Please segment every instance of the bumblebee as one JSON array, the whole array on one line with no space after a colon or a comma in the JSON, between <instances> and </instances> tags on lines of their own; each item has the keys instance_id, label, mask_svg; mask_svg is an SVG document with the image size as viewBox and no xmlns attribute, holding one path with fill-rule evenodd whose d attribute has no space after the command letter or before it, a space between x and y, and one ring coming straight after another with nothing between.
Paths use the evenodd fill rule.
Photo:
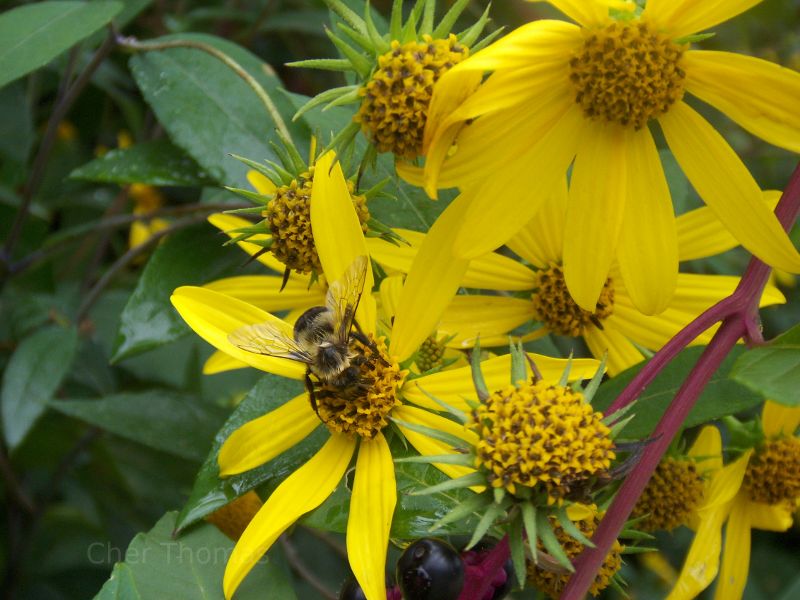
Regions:
<instances>
[{"instance_id":1,"label":"bumblebee","mask_svg":"<svg viewBox=\"0 0 800 600\"><path fill-rule=\"evenodd\" d=\"M348 268L342 278L329 284L325 306L315 306L305 311L295 322L292 339L275 323L269 322L244 326L228 334L228 340L240 349L253 353L290 359L306 364L306 385L313 409L318 413L314 390L318 384L333 386L347 393L356 393L365 389L372 382L361 377L359 367L366 359L351 348L351 337L378 354L377 350L358 325L354 317L364 289L369 261L366 256L359 256Z\"/></svg>"}]
</instances>

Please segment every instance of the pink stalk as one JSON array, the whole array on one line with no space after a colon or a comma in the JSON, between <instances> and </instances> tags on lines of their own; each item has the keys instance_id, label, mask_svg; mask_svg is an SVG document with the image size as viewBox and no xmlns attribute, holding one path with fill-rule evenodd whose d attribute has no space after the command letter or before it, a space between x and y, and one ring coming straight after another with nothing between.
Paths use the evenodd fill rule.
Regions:
<instances>
[{"instance_id":1,"label":"pink stalk","mask_svg":"<svg viewBox=\"0 0 800 600\"><path fill-rule=\"evenodd\" d=\"M610 414L634 401L665 366L694 338L716 322L722 321L722 325L679 390L653 432L654 441L646 447L640 460L625 480L593 536L594 548L585 548L575 562L576 570L564 590L560 600L579 600L584 598L643 490L667 448L693 407L708 381L740 338L744 336L750 341L761 341L758 311L759 301L770 274L770 267L754 257L750 262L739 285L733 294L705 312L680 332L662 348L629 384L606 412ZM800 214L800 163L795 170L774 212L784 228L788 231Z\"/></svg>"}]
</instances>

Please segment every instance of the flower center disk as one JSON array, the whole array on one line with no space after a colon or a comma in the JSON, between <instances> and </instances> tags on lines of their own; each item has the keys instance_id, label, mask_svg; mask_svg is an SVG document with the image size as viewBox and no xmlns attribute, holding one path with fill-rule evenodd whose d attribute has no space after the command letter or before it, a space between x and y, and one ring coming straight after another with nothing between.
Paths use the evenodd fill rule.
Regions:
<instances>
[{"instance_id":1,"label":"flower center disk","mask_svg":"<svg viewBox=\"0 0 800 600\"><path fill-rule=\"evenodd\" d=\"M433 39L427 34L422 41L413 41L402 45L397 41L392 42L392 49L378 58L378 66L371 78L359 92L364 98L355 119L380 152L392 152L396 155L410 160L420 155L422 150L423 135L434 84L448 70L468 56L468 49L457 41L456 36L451 34L447 39Z\"/></svg>"},{"instance_id":2,"label":"flower center disk","mask_svg":"<svg viewBox=\"0 0 800 600\"><path fill-rule=\"evenodd\" d=\"M415 360L418 370L423 373L435 368L442 366L444 356L445 348L444 344L437 340L435 333L427 338L421 345L417 352Z\"/></svg>"},{"instance_id":3,"label":"flower center disk","mask_svg":"<svg viewBox=\"0 0 800 600\"><path fill-rule=\"evenodd\" d=\"M685 47L675 43L666 36L653 30L645 21L630 23L614 23L602 29L586 31L583 47L570 59L570 78L576 90L575 99L588 118L640 129L651 119L666 113L673 104L682 98L686 75L680 64Z\"/></svg>"},{"instance_id":4,"label":"flower center disk","mask_svg":"<svg viewBox=\"0 0 800 600\"><path fill-rule=\"evenodd\" d=\"M366 346L355 339L351 339L351 365L355 365L359 370L359 381L351 386L344 388L328 384L321 384L314 390L319 416L332 433L356 435L370 440L388 424L388 416L393 408L400 405L397 391L403 382L406 374L389 355L384 338L374 339L370 337L373 347Z\"/></svg>"},{"instance_id":5,"label":"flower center disk","mask_svg":"<svg viewBox=\"0 0 800 600\"><path fill-rule=\"evenodd\" d=\"M559 335L574 337L580 336L586 327L592 324L602 328L601 322L613 314L614 296L614 289L613 282L609 277L604 284L594 312L587 311L578 306L570 294L565 281L561 265L553 265L546 269L538 271L536 275L536 291L532 297L535 312L537 316L547 327L551 331Z\"/></svg>"},{"instance_id":6,"label":"flower center disk","mask_svg":"<svg viewBox=\"0 0 800 600\"><path fill-rule=\"evenodd\" d=\"M633 517L643 517L636 527L645 532L659 531L670 531L687 522L692 512L702 499L704 490L702 478L697 471L695 462L691 460L666 457L659 465L636 504L632 513Z\"/></svg>"},{"instance_id":7,"label":"flower center disk","mask_svg":"<svg viewBox=\"0 0 800 600\"><path fill-rule=\"evenodd\" d=\"M556 572L537 566L529 561L527 571L528 579L534 586L554 599L559 598L569 579L571 573ZM591 586L590 593L593 597L597 595L610 584L612 579L621 567L622 563L621 555L624 548L616 539L610 551L606 557ZM557 540L570 559L576 557L584 550L584 545L569 535L556 520L551 518L551 524ZM593 515L586 519L577 521L575 525L586 538L591 539L599 523L599 518ZM547 552L540 540L537 545L541 551Z\"/></svg>"},{"instance_id":8,"label":"flower center disk","mask_svg":"<svg viewBox=\"0 0 800 600\"><path fill-rule=\"evenodd\" d=\"M263 214L267 221L272 235L272 244L270 248L275 257L289 268L301 274L314 272L321 273L322 268L313 239L310 211L314 168L300 175L289 184L278 187ZM352 182L348 182L348 187L364 233L366 233L370 217L365 198L353 194L354 188Z\"/></svg>"},{"instance_id":9,"label":"flower center disk","mask_svg":"<svg viewBox=\"0 0 800 600\"><path fill-rule=\"evenodd\" d=\"M746 470L744 482L750 497L753 501L774 505L784 503L795 503L800 497L800 439L793 437L788 437L770 441L763 445L750 459Z\"/></svg>"},{"instance_id":10,"label":"flower center disk","mask_svg":"<svg viewBox=\"0 0 800 600\"><path fill-rule=\"evenodd\" d=\"M605 474L615 456L609 428L602 423L602 415L585 402L581 394L564 387L551 385L541 381L495 392L482 404L473 410L470 426L480 437L476 447L476 466L486 470L489 483L495 488L504 487L514 495L517 484L546 494L547 504L557 503L577 492L595 476Z\"/></svg>"}]
</instances>

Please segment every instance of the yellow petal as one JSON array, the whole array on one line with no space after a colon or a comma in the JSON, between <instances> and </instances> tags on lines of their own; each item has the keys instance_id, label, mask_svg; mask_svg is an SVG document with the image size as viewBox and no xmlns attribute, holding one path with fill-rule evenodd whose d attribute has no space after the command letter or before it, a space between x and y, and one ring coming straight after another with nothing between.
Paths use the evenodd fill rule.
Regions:
<instances>
[{"instance_id":1,"label":"yellow petal","mask_svg":"<svg viewBox=\"0 0 800 600\"><path fill-rule=\"evenodd\" d=\"M233 432L225 441L219 451L218 460L220 476L225 477L244 472L261 465L274 458L301 441L320 425L320 419L311 408L308 393L303 393L268 413L244 424Z\"/></svg>"},{"instance_id":2,"label":"yellow petal","mask_svg":"<svg viewBox=\"0 0 800 600\"><path fill-rule=\"evenodd\" d=\"M397 308L390 341L389 353L401 362L414 353L422 342L435 330L441 315L455 294L466 271L469 261L454 258L449 250L460 226L463 215L471 200L471 196L462 194L451 203L434 223L421 245L404 285Z\"/></svg>"},{"instance_id":3,"label":"yellow petal","mask_svg":"<svg viewBox=\"0 0 800 600\"><path fill-rule=\"evenodd\" d=\"M566 177L561 183L555 186L553 194L543 204L535 216L518 232L507 242L507 246L521 257L539 268L546 268L555 263L561 263L562 257L564 228L566 221L566 212L569 199Z\"/></svg>"},{"instance_id":4,"label":"yellow petal","mask_svg":"<svg viewBox=\"0 0 800 600\"><path fill-rule=\"evenodd\" d=\"M270 195L274 193L276 189L276 185L268 178L260 172L253 170L249 170L246 175L247 179L250 184L259 194L266 195Z\"/></svg>"},{"instance_id":5,"label":"yellow petal","mask_svg":"<svg viewBox=\"0 0 800 600\"><path fill-rule=\"evenodd\" d=\"M642 18L650 20L659 28L666 29L673 38L677 38L706 30L732 18L760 3L763 0L704 0L700 2L693 0L649 0Z\"/></svg>"},{"instance_id":6,"label":"yellow petal","mask_svg":"<svg viewBox=\"0 0 800 600\"><path fill-rule=\"evenodd\" d=\"M438 329L439 334L455 337L449 344L466 348L474 347L477 338L508 334L513 329L534 318L533 305L529 300L500 296L467 295L469 296L455 296L442 316Z\"/></svg>"},{"instance_id":7,"label":"yellow petal","mask_svg":"<svg viewBox=\"0 0 800 600\"><path fill-rule=\"evenodd\" d=\"M312 189L311 218L314 240L326 278L330 282L340 279L353 262L360 256L370 256L357 215L340 165L332 151L317 159ZM371 266L368 270L363 294L356 313L357 322L366 333L375 333L376 311L375 300L371 293L374 282Z\"/></svg>"},{"instance_id":8,"label":"yellow petal","mask_svg":"<svg viewBox=\"0 0 800 600\"><path fill-rule=\"evenodd\" d=\"M396 313L402 291L403 283L403 275L395 275L387 277L381 282L379 294L380 294L382 319L387 323L391 323Z\"/></svg>"},{"instance_id":9,"label":"yellow petal","mask_svg":"<svg viewBox=\"0 0 800 600\"><path fill-rule=\"evenodd\" d=\"M448 370L418 378L405 384L402 389L403 397L416 405L435 410L441 410L441 406L429 398L427 394L435 396L449 405L464 411L472 410L463 397L475 399L477 395L474 388L470 367ZM482 361L481 368L486 384L490 392L510 386L510 377L511 359L509 354ZM559 380L568 363L567 359L558 359L531 353L527 355L534 361L544 380L555 383ZM592 378L599 366L599 361L592 359L573 359L570 374L570 381Z\"/></svg>"},{"instance_id":10,"label":"yellow petal","mask_svg":"<svg viewBox=\"0 0 800 600\"><path fill-rule=\"evenodd\" d=\"M722 510L726 512L741 488L748 461L752 453L752 449L742 454L737 460L713 473L708 483L707 490L702 505L698 508L698 512L702 518Z\"/></svg>"},{"instance_id":11,"label":"yellow petal","mask_svg":"<svg viewBox=\"0 0 800 600\"><path fill-rule=\"evenodd\" d=\"M703 427L696 439L686 454L696 461L698 470L701 474L716 471L722 468L722 442L720 433L718 428L712 425L708 425Z\"/></svg>"},{"instance_id":12,"label":"yellow petal","mask_svg":"<svg viewBox=\"0 0 800 600\"><path fill-rule=\"evenodd\" d=\"M674 213L670 193L655 143L648 129L644 128L627 136L626 151L628 186L623 225L619 235L617 254L620 270L630 297L637 308L643 313L649 315L657 314L666 308L675 290L678 267L677 239Z\"/></svg>"},{"instance_id":13,"label":"yellow petal","mask_svg":"<svg viewBox=\"0 0 800 600\"><path fill-rule=\"evenodd\" d=\"M454 435L465 439L465 447L477 443L477 436L461 425L432 412L405 405L394 409L392 415L402 421L419 425ZM400 430L411 445L423 456L439 456L453 453L454 449L446 443L410 429L398 424ZM459 465L431 463L452 479L474 472L473 468Z\"/></svg>"},{"instance_id":14,"label":"yellow petal","mask_svg":"<svg viewBox=\"0 0 800 600\"><path fill-rule=\"evenodd\" d=\"M341 435L333 435L312 458L283 481L273 493L249 525L236 545L228 561L223 580L223 587L226 600L230 600L243 579L277 538L302 515L316 508L330 496L346 471L355 448L355 440Z\"/></svg>"},{"instance_id":15,"label":"yellow petal","mask_svg":"<svg viewBox=\"0 0 800 600\"><path fill-rule=\"evenodd\" d=\"M208 375L217 374L226 371L249 367L247 363L234 358L228 354L217 349L205 362L203 368L203 374Z\"/></svg>"},{"instance_id":16,"label":"yellow petal","mask_svg":"<svg viewBox=\"0 0 800 600\"><path fill-rule=\"evenodd\" d=\"M577 23L585 27L589 27L601 24L608 20L608 8L601 2L594 0L527 0L530 2L548 2Z\"/></svg>"},{"instance_id":17,"label":"yellow petal","mask_svg":"<svg viewBox=\"0 0 800 600\"><path fill-rule=\"evenodd\" d=\"M555 193L561 183L578 147L580 134L587 121L576 104L568 104L565 111L555 121L551 115L547 124L553 123L541 136L527 138L528 150L520 154L506 166L505 175L497 173L469 192L475 194L476 198L471 204L462 224L460 233L453 247L456 257L473 258L496 248L505 243L535 216L543 201ZM529 143L531 139L539 140L533 144Z\"/></svg>"},{"instance_id":18,"label":"yellow petal","mask_svg":"<svg viewBox=\"0 0 800 600\"><path fill-rule=\"evenodd\" d=\"M596 327L588 327L584 332L583 336L593 356L600 358L607 354L607 360L606 364L609 375L613 376L641 362L644 358L641 352L619 331L613 327L613 323L607 323L602 331Z\"/></svg>"},{"instance_id":19,"label":"yellow petal","mask_svg":"<svg viewBox=\"0 0 800 600\"><path fill-rule=\"evenodd\" d=\"M720 134L702 117L685 103L681 102L672 106L668 112L659 119L669 146L688 178L701 197L739 242L752 253L771 265L792 272L800 272L800 256L775 216L762 201L761 191L745 166Z\"/></svg>"},{"instance_id":20,"label":"yellow petal","mask_svg":"<svg viewBox=\"0 0 800 600\"><path fill-rule=\"evenodd\" d=\"M709 207L701 207L680 215L676 220L679 252L679 259L683 261L712 256L726 251L738 246L738 242L725 227ZM762 198L773 212L781 196L781 191L762 191Z\"/></svg>"},{"instance_id":21,"label":"yellow petal","mask_svg":"<svg viewBox=\"0 0 800 600\"><path fill-rule=\"evenodd\" d=\"M209 216L207 220L211 224L219 229L231 238L239 236L233 230L244 227L252 227L252 222L237 216L222 213L218 213ZM256 260L276 272L283 273L286 267L283 263L277 260L271 252L263 252L263 247L254 243L243 241L236 244L251 257L261 252ZM271 236L264 234L257 234L248 239L255 241L265 241L269 240Z\"/></svg>"},{"instance_id":22,"label":"yellow petal","mask_svg":"<svg viewBox=\"0 0 800 600\"><path fill-rule=\"evenodd\" d=\"M204 287L235 298L269 312L283 311L298 308L307 308L325 304L325 291L322 286L317 283L309 287L308 277L302 278L294 276L288 279L285 287L281 291L282 277L267 275L246 275L221 279L208 283Z\"/></svg>"},{"instance_id":23,"label":"yellow petal","mask_svg":"<svg viewBox=\"0 0 800 600\"><path fill-rule=\"evenodd\" d=\"M734 502L727 521L725 540L725 549L723 555L722 563L714 597L715 600L741 600L749 571L750 549L750 525L749 514L747 509L748 501L744 495L740 495Z\"/></svg>"},{"instance_id":24,"label":"yellow petal","mask_svg":"<svg viewBox=\"0 0 800 600\"><path fill-rule=\"evenodd\" d=\"M572 173L563 255L564 275L570 293L577 304L586 310L594 311L614 258L628 200L627 167L627 138L625 130L615 126L607 126L594 123L590 127L586 127Z\"/></svg>"},{"instance_id":25,"label":"yellow petal","mask_svg":"<svg viewBox=\"0 0 800 600\"><path fill-rule=\"evenodd\" d=\"M729 52L709 51L690 51L684 54L683 67L687 73L686 90L720 110L747 130L770 143L793 152L800 152L800 116L797 110L798 99L800 95L800 74L765 60Z\"/></svg>"},{"instance_id":26,"label":"yellow petal","mask_svg":"<svg viewBox=\"0 0 800 600\"><path fill-rule=\"evenodd\" d=\"M373 440L362 439L359 447L348 521L346 542L349 562L353 573L368 600L384 600L386 596L385 579L386 557L392 518L396 503L397 492L395 480L394 465L389 447L382 434L378 433Z\"/></svg>"},{"instance_id":27,"label":"yellow petal","mask_svg":"<svg viewBox=\"0 0 800 600\"><path fill-rule=\"evenodd\" d=\"M721 550L722 526L727 515L727 511L719 510L706 516L700 523L678 579L666 600L692 600L704 590L715 578L719 569L719 561Z\"/></svg>"},{"instance_id":28,"label":"yellow petal","mask_svg":"<svg viewBox=\"0 0 800 600\"><path fill-rule=\"evenodd\" d=\"M131 224L129 236L128 244L131 249L146 242L151 237L151 231L149 226L145 223L141 221L136 221Z\"/></svg>"},{"instance_id":29,"label":"yellow petal","mask_svg":"<svg viewBox=\"0 0 800 600\"><path fill-rule=\"evenodd\" d=\"M189 326L201 337L216 348L245 363L260 370L295 379L304 379L306 370L305 366L298 362L286 359L252 353L241 349L230 343L227 336L240 327L269 321L281 324L287 336L292 338L292 327L276 317L251 305L231 297L201 287L185 286L176 289L171 298L171 302Z\"/></svg>"},{"instance_id":30,"label":"yellow petal","mask_svg":"<svg viewBox=\"0 0 800 600\"><path fill-rule=\"evenodd\" d=\"M793 507L788 503L773 505L758 503L750 501L747 507L751 528L772 531L782 532L787 530L793 525Z\"/></svg>"},{"instance_id":31,"label":"yellow petal","mask_svg":"<svg viewBox=\"0 0 800 600\"><path fill-rule=\"evenodd\" d=\"M762 413L762 425L764 433L768 438L784 435L790 436L794 434L798 427L800 427L800 407L783 405L773 401L767 400L764 405Z\"/></svg>"}]
</instances>

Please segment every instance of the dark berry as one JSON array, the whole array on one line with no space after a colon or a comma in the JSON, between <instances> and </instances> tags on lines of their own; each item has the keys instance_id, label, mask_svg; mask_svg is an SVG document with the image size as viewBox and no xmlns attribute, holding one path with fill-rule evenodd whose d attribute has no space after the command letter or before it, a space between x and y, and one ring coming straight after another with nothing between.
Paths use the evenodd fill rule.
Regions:
<instances>
[{"instance_id":1,"label":"dark berry","mask_svg":"<svg viewBox=\"0 0 800 600\"><path fill-rule=\"evenodd\" d=\"M397 578L405 600L457 600L463 587L464 577L464 565L458 552L450 545L442 540L432 539L422 539L413 543L404 551L397 564Z\"/></svg>"},{"instance_id":2,"label":"dark berry","mask_svg":"<svg viewBox=\"0 0 800 600\"><path fill-rule=\"evenodd\" d=\"M340 591L338 598L338 600L366 600L366 597L362 589L356 580L351 577L345 582Z\"/></svg>"}]
</instances>

